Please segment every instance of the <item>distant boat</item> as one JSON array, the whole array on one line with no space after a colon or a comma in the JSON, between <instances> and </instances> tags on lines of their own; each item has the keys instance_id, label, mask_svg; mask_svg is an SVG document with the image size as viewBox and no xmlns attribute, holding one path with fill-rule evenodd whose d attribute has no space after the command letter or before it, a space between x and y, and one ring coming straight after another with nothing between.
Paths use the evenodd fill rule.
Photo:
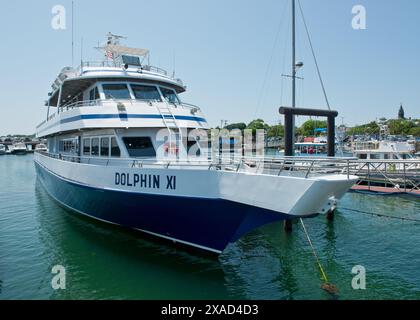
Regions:
<instances>
[{"instance_id":1,"label":"distant boat","mask_svg":"<svg viewBox=\"0 0 420 320\"><path fill-rule=\"evenodd\" d=\"M35 152L48 152L48 149L46 145L44 144L38 144L35 148Z\"/></svg>"},{"instance_id":2,"label":"distant boat","mask_svg":"<svg viewBox=\"0 0 420 320\"><path fill-rule=\"evenodd\" d=\"M0 155L5 155L6 153L6 149L5 145L1 144L0 145Z\"/></svg>"},{"instance_id":3,"label":"distant boat","mask_svg":"<svg viewBox=\"0 0 420 320\"><path fill-rule=\"evenodd\" d=\"M23 143L17 143L12 145L11 154L18 155L25 155L27 153L27 149L25 144Z\"/></svg>"}]
</instances>

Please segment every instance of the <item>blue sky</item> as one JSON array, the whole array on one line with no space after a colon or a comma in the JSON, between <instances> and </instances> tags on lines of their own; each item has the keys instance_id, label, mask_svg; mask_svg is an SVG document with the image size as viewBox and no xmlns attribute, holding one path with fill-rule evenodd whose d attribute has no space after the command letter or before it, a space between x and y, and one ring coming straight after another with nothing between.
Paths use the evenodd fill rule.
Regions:
<instances>
[{"instance_id":1,"label":"blue sky","mask_svg":"<svg viewBox=\"0 0 420 320\"><path fill-rule=\"evenodd\" d=\"M290 0L261 0L257 1L223 0L162 0L144 1L140 0L109 2L93 0L75 0L75 65L80 61L80 38L84 39L84 60L98 60L102 55L92 47L103 41L108 31L129 37L124 44L151 49L151 63L172 71L175 65L176 74L189 87L182 100L201 106L211 125L218 125L222 119L232 122L248 122L258 116L270 124L276 124L281 119L278 113L279 105L290 105L290 80L282 78L281 74L290 72ZM420 2L413 0L301 0L332 108L340 112L338 122L353 125L381 117L394 118L402 101L407 116L420 118L420 25L418 21ZM35 126L45 118L46 109L43 105L52 82L63 66L71 65L71 1L65 0L43 1L1 1L0 20L1 36L0 83L2 98L0 109L0 135L11 133L33 134ZM298 19L297 59L306 64L299 74L305 79L298 82L298 105L309 107L326 107L304 31L300 15ZM67 10L67 30L54 30L51 26L53 5L64 5ZM359 4L365 6L367 13L367 30L352 29L352 7ZM306 119L298 118L298 125Z\"/></svg>"}]
</instances>

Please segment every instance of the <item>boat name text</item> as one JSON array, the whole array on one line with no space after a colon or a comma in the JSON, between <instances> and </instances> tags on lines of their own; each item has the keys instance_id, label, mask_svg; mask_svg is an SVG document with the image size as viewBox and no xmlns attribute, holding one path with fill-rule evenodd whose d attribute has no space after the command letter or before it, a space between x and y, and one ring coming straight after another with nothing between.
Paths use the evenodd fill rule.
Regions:
<instances>
[{"instance_id":1,"label":"boat name text","mask_svg":"<svg viewBox=\"0 0 420 320\"><path fill-rule=\"evenodd\" d=\"M115 178L114 183L115 185L131 187L137 187L147 189L161 189L161 181L167 182L163 186L169 190L176 190L176 176L172 176L166 175L166 180L164 177L162 180L160 175L146 174L137 174L123 173L115 172Z\"/></svg>"}]
</instances>

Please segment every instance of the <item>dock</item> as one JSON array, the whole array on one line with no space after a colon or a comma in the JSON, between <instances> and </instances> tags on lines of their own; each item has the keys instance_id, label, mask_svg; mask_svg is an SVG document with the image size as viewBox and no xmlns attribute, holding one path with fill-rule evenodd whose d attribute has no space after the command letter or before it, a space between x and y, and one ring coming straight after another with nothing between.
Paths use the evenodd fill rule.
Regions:
<instances>
[{"instance_id":1,"label":"dock","mask_svg":"<svg viewBox=\"0 0 420 320\"><path fill-rule=\"evenodd\" d=\"M405 195L420 196L420 190L416 189L412 190L407 190L405 191L404 189L387 187L376 186L358 185L354 185L351 189L352 192L356 192L369 193L381 195Z\"/></svg>"}]
</instances>

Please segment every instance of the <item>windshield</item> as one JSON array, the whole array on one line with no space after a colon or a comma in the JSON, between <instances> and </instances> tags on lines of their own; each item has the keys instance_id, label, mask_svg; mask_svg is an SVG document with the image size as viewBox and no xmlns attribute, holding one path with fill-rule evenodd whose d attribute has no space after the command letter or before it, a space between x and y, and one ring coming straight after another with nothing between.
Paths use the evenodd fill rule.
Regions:
<instances>
[{"instance_id":1,"label":"windshield","mask_svg":"<svg viewBox=\"0 0 420 320\"><path fill-rule=\"evenodd\" d=\"M105 96L105 100L106 99L128 100L131 99L130 93L126 84L103 84L104 85L102 85Z\"/></svg>"},{"instance_id":2,"label":"windshield","mask_svg":"<svg viewBox=\"0 0 420 320\"><path fill-rule=\"evenodd\" d=\"M161 101L161 98L159 92L158 93L157 87L152 86L140 85L131 85L131 87L136 99L140 100L144 100Z\"/></svg>"},{"instance_id":3,"label":"windshield","mask_svg":"<svg viewBox=\"0 0 420 320\"><path fill-rule=\"evenodd\" d=\"M180 104L180 102L175 91L174 90L162 87L160 87L160 89L164 98L168 101L167 102L175 104Z\"/></svg>"}]
</instances>

